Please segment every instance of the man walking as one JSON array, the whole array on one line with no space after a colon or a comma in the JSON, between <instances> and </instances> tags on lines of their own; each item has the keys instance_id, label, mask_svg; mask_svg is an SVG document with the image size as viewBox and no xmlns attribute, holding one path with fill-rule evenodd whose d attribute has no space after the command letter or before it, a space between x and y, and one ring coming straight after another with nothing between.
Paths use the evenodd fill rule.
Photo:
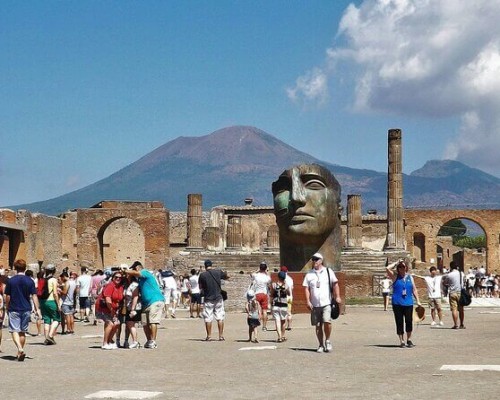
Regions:
<instances>
[{"instance_id":1,"label":"man walking","mask_svg":"<svg viewBox=\"0 0 500 400\"><path fill-rule=\"evenodd\" d=\"M21 259L14 261L14 268L17 274L7 281L5 290L6 300L6 307L9 319L9 330L11 333L13 341L17 348L17 360L23 362L26 356L24 348L26 341L26 334L28 331L32 307L30 300L32 297L35 311L40 319L41 313L35 286L34 281L25 275L26 267L26 262Z\"/></svg>"},{"instance_id":2,"label":"man walking","mask_svg":"<svg viewBox=\"0 0 500 400\"><path fill-rule=\"evenodd\" d=\"M255 293L256 299L260 305L262 312L262 330L267 330L267 314L269 306L269 296L271 284L271 279L267 272L268 268L266 262L261 262L259 267L259 271L252 274L252 287Z\"/></svg>"},{"instance_id":3,"label":"man walking","mask_svg":"<svg viewBox=\"0 0 500 400\"><path fill-rule=\"evenodd\" d=\"M81 275L76 279L77 295L79 297L80 315L80 319L87 323L90 322L89 318L91 306L91 299L90 294L92 277L89 275L87 266L81 266Z\"/></svg>"},{"instance_id":4,"label":"man walking","mask_svg":"<svg viewBox=\"0 0 500 400\"><path fill-rule=\"evenodd\" d=\"M465 329L464 320L464 306L460 305L461 289L463 285L463 280L464 276L462 272L458 270L456 264L452 261L450 264L450 272L446 276L445 283L448 289L449 297L449 302L453 320L454 324L452 329ZM458 325L458 320L460 320L460 325Z\"/></svg>"},{"instance_id":5,"label":"man walking","mask_svg":"<svg viewBox=\"0 0 500 400\"><path fill-rule=\"evenodd\" d=\"M438 275L438 271L435 266L431 266L429 270L430 276L424 277L427 287L428 296L429 302L429 306L431 310L431 317L432 319L431 326L437 326L435 325L443 326L441 301L442 293L441 287L442 281L442 275ZM436 321L436 313L438 318L438 321Z\"/></svg>"},{"instance_id":6,"label":"man walking","mask_svg":"<svg viewBox=\"0 0 500 400\"><path fill-rule=\"evenodd\" d=\"M155 277L151 272L147 271L139 261L135 261L129 269L123 269L124 273L137 277L139 281L139 291L141 295L141 302L142 308L141 319L144 331L147 341L143 348L154 349L158 347L156 342L157 336L158 326L161 322L162 312L164 306L163 295Z\"/></svg>"},{"instance_id":7,"label":"man walking","mask_svg":"<svg viewBox=\"0 0 500 400\"><path fill-rule=\"evenodd\" d=\"M219 341L224 341L225 339L223 335L225 314L224 303L221 293L221 280L227 280L228 278L227 274L219 268L213 268L211 260L204 261L205 271L199 275L199 285L204 297L204 308L202 314L205 323L206 335L205 341L211 341L212 323L214 318L216 319L218 328L219 337Z\"/></svg>"},{"instance_id":8,"label":"man walking","mask_svg":"<svg viewBox=\"0 0 500 400\"><path fill-rule=\"evenodd\" d=\"M304 276L303 286L305 289L305 296L308 309L311 310L311 324L316 328L316 334L319 344L317 353L328 352L332 351L332 345L330 340L331 330L331 297L335 298L336 302L340 305L341 301L338 281L334 272L331 268L327 268L323 266L323 257L320 253L316 253L312 256L313 268Z\"/></svg>"}]
</instances>

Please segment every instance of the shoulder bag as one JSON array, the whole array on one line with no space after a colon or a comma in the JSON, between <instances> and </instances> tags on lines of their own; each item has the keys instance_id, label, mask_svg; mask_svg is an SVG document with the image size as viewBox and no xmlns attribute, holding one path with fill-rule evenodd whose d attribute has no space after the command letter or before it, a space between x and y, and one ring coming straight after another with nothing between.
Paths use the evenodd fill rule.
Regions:
<instances>
[{"instance_id":1,"label":"shoulder bag","mask_svg":"<svg viewBox=\"0 0 500 400\"><path fill-rule=\"evenodd\" d=\"M332 290L332 286L330 281L330 277L329 270L331 269L327 267L328 283L329 290L330 294L331 308L331 318L334 320L338 318L340 314L340 309L339 305L336 300L333 296Z\"/></svg>"},{"instance_id":2,"label":"shoulder bag","mask_svg":"<svg viewBox=\"0 0 500 400\"><path fill-rule=\"evenodd\" d=\"M472 300L470 295L466 288L464 286L463 288L462 277L462 272L460 272L460 279L461 291L460 295L459 304L462 306L466 306L470 305Z\"/></svg>"}]
</instances>

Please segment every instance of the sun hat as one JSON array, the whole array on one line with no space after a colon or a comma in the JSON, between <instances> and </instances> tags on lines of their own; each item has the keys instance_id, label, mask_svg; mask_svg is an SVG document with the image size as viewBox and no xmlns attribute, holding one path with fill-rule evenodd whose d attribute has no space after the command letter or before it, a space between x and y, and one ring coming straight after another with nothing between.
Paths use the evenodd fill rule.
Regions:
<instances>
[{"instance_id":1,"label":"sun hat","mask_svg":"<svg viewBox=\"0 0 500 400\"><path fill-rule=\"evenodd\" d=\"M246 294L247 299L249 300L253 300L255 298L255 294L254 290L250 289L249 289Z\"/></svg>"},{"instance_id":2,"label":"sun hat","mask_svg":"<svg viewBox=\"0 0 500 400\"><path fill-rule=\"evenodd\" d=\"M414 322L418 322L416 323L423 321L425 318L425 309L423 306L419 305L417 305L414 310L414 314L413 318Z\"/></svg>"}]
</instances>

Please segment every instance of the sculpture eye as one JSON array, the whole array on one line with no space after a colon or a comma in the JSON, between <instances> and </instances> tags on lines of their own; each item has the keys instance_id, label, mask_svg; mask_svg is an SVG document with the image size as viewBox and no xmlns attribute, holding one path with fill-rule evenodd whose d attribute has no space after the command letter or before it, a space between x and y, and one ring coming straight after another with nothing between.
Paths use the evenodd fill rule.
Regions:
<instances>
[{"instance_id":1,"label":"sculpture eye","mask_svg":"<svg viewBox=\"0 0 500 400\"><path fill-rule=\"evenodd\" d=\"M305 187L310 190L321 190L326 188L326 186L324 182L318 179L314 178L310 179L305 179L303 182Z\"/></svg>"}]
</instances>

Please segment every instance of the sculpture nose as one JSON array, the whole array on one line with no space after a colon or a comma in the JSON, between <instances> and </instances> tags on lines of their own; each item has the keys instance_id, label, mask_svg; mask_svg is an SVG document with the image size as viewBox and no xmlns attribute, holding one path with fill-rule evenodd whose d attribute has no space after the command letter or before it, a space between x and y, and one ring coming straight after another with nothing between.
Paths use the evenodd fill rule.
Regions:
<instances>
[{"instance_id":1,"label":"sculpture nose","mask_svg":"<svg viewBox=\"0 0 500 400\"><path fill-rule=\"evenodd\" d=\"M294 203L305 204L306 200L305 192L305 188L301 179L300 176L298 169L294 168L292 171L292 180L291 197L291 201Z\"/></svg>"}]
</instances>

